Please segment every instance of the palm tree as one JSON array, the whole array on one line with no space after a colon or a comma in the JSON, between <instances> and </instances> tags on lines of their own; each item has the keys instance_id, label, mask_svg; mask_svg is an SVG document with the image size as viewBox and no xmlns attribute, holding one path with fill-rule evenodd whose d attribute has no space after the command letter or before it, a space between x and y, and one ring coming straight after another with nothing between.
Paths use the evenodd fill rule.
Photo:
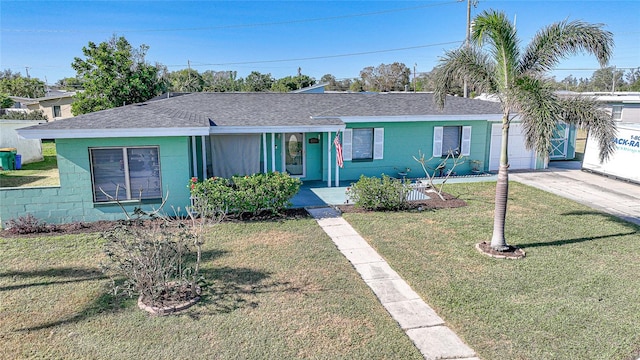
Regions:
<instances>
[{"instance_id":1,"label":"palm tree","mask_svg":"<svg viewBox=\"0 0 640 360\"><path fill-rule=\"evenodd\" d=\"M494 225L491 247L499 251L509 250L504 234L508 193L508 144L509 126L514 117L518 116L524 129L526 147L540 154L548 154L553 133L559 121L575 124L587 129L599 141L601 160L607 159L614 150L614 145L611 140L616 134L615 124L608 113L600 109L594 99L581 97L567 98L557 97L546 74L564 57L579 53L589 53L595 56L602 67L607 64L613 47L613 38L611 33L602 29L602 24L591 24L579 21L561 21L539 31L528 46L521 52L515 27L507 20L504 13L490 10L476 16L471 36L472 44L447 52L438 65L434 100L440 108L444 107L445 99L455 81L466 79L481 92L491 94L498 98L503 108L501 153L495 200ZM483 44L489 50L483 52Z\"/></svg>"}]
</instances>

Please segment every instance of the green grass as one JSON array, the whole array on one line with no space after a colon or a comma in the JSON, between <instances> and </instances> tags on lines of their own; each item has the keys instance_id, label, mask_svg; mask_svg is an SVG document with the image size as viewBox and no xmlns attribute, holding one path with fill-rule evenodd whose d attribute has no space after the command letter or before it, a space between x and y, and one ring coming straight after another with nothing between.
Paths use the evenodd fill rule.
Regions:
<instances>
[{"instance_id":1,"label":"green grass","mask_svg":"<svg viewBox=\"0 0 640 360\"><path fill-rule=\"evenodd\" d=\"M42 148L44 160L42 161L22 165L21 170L12 170L0 171L0 187L10 187L55 186L59 185L59 174L57 164L55 142L51 140L44 140L42 143Z\"/></svg>"},{"instance_id":2,"label":"green grass","mask_svg":"<svg viewBox=\"0 0 640 360\"><path fill-rule=\"evenodd\" d=\"M137 308L133 299L118 303L110 294L107 281L98 270L98 263L103 260L101 239L95 234L38 237L28 239L0 238L0 358L113 359L302 359L422 359L421 355L330 240L311 218L273 222L225 223L210 231L204 250L203 274L209 280L202 300L183 314L164 317L152 317Z\"/></svg>"},{"instance_id":3,"label":"green grass","mask_svg":"<svg viewBox=\"0 0 640 360\"><path fill-rule=\"evenodd\" d=\"M495 183L451 184L446 190L460 196L468 202L468 207L430 212L381 213L367 214L348 213L343 215L392 266L483 359L637 359L640 349L640 227L596 211L571 201L516 183L511 183L506 229L507 242L525 249L527 257L521 260L507 260L493 259L476 251L475 244L491 238Z\"/></svg>"}]
</instances>

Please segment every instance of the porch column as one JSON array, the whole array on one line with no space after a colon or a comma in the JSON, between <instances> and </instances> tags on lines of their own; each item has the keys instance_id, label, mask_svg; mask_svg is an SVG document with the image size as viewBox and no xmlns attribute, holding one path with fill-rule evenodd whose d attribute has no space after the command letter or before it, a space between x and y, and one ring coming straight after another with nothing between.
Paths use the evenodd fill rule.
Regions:
<instances>
[{"instance_id":1,"label":"porch column","mask_svg":"<svg viewBox=\"0 0 640 360\"><path fill-rule=\"evenodd\" d=\"M327 167L328 171L327 178L327 187L331 187L332 169L332 142L331 131L327 132L327 145L328 149L327 156L327 163L328 161Z\"/></svg>"},{"instance_id":2,"label":"porch column","mask_svg":"<svg viewBox=\"0 0 640 360\"><path fill-rule=\"evenodd\" d=\"M268 158L267 153L266 134L267 133L263 133L262 135L263 153L263 173L267 173L267 160Z\"/></svg>"},{"instance_id":3,"label":"porch column","mask_svg":"<svg viewBox=\"0 0 640 360\"><path fill-rule=\"evenodd\" d=\"M274 172L276 171L275 152L275 133L271 133L271 149L272 167L271 165L272 172Z\"/></svg>"},{"instance_id":4,"label":"porch column","mask_svg":"<svg viewBox=\"0 0 640 360\"><path fill-rule=\"evenodd\" d=\"M191 136L191 142L192 162L192 172L193 176L198 177L197 161L196 142L196 138L195 136Z\"/></svg>"},{"instance_id":5,"label":"porch column","mask_svg":"<svg viewBox=\"0 0 640 360\"><path fill-rule=\"evenodd\" d=\"M207 169L207 161L206 148L206 144L205 142L207 138L207 136L201 136L201 145L202 157L203 177L205 180L208 176Z\"/></svg>"},{"instance_id":6,"label":"porch column","mask_svg":"<svg viewBox=\"0 0 640 360\"><path fill-rule=\"evenodd\" d=\"M335 171L335 186L338 187L339 187L339 166L337 160L337 154L336 154Z\"/></svg>"}]
</instances>

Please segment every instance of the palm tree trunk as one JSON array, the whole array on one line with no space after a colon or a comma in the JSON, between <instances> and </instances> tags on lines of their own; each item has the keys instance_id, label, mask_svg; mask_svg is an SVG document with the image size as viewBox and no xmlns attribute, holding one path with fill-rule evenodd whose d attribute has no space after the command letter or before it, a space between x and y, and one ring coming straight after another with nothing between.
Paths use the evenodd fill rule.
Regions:
<instances>
[{"instance_id":1,"label":"palm tree trunk","mask_svg":"<svg viewBox=\"0 0 640 360\"><path fill-rule=\"evenodd\" d=\"M495 200L494 221L493 235L491 242L491 247L498 251L504 251L509 248L505 239L504 232L507 208L508 190L508 170L509 166L508 157L509 119L509 113L507 110L503 117L500 163L496 188Z\"/></svg>"}]
</instances>

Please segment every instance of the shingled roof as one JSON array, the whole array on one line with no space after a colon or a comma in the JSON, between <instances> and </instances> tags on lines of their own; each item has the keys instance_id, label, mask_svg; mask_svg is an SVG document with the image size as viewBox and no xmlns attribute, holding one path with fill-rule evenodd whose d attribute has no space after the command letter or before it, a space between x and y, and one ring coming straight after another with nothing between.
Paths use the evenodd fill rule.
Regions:
<instances>
[{"instance_id":1,"label":"shingled roof","mask_svg":"<svg viewBox=\"0 0 640 360\"><path fill-rule=\"evenodd\" d=\"M185 95L150 101L81 115L71 118L22 129L19 133L26 137L39 138L137 136L159 136L206 135L217 132L228 133L247 131L256 132L263 131L268 132L277 129L293 128L322 131L335 131L345 126L341 118L350 117L443 116L477 116L501 114L500 103L454 97L448 97L444 109L440 110L433 102L433 95L428 93L399 93L377 94L338 93L311 94L293 93L194 93Z\"/></svg>"}]
</instances>

